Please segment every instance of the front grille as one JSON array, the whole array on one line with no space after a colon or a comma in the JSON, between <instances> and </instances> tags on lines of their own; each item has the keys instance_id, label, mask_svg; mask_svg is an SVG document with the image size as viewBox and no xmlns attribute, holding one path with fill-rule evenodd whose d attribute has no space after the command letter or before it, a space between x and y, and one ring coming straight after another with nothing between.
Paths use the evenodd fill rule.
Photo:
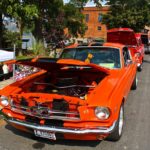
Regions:
<instances>
[{"instance_id":1,"label":"front grille","mask_svg":"<svg viewBox=\"0 0 150 150\"><path fill-rule=\"evenodd\" d=\"M65 100L61 99L62 100L58 99L54 99L52 103L52 109L55 110L64 111L68 111L69 109L69 105Z\"/></svg>"},{"instance_id":2,"label":"front grille","mask_svg":"<svg viewBox=\"0 0 150 150\"><path fill-rule=\"evenodd\" d=\"M63 121L61 120L54 120L52 119L48 120L49 119L45 120L45 123L43 124L50 126L64 127L63 126Z\"/></svg>"},{"instance_id":3,"label":"front grille","mask_svg":"<svg viewBox=\"0 0 150 150\"><path fill-rule=\"evenodd\" d=\"M26 116L25 120L28 122L33 123L40 124L40 119L35 117L27 116Z\"/></svg>"},{"instance_id":4,"label":"front grille","mask_svg":"<svg viewBox=\"0 0 150 150\"><path fill-rule=\"evenodd\" d=\"M34 117L42 119L50 119L59 120L74 121L78 121L80 120L79 113L76 111L69 111L57 110L51 109L47 107L37 106L29 107L31 106L24 106L16 104L12 102L11 105L11 110L17 113L18 113ZM64 109L66 110L69 108L65 109L67 108Z\"/></svg>"},{"instance_id":5,"label":"front grille","mask_svg":"<svg viewBox=\"0 0 150 150\"><path fill-rule=\"evenodd\" d=\"M56 127L63 127L63 123L65 123L61 120L57 120L49 119L45 119L44 121L44 125ZM37 118L38 117L26 116L25 118L26 122L38 124L40 124L41 119Z\"/></svg>"},{"instance_id":6,"label":"front grille","mask_svg":"<svg viewBox=\"0 0 150 150\"><path fill-rule=\"evenodd\" d=\"M20 105L24 106L28 106L28 103L24 97L22 97L20 103Z\"/></svg>"}]
</instances>

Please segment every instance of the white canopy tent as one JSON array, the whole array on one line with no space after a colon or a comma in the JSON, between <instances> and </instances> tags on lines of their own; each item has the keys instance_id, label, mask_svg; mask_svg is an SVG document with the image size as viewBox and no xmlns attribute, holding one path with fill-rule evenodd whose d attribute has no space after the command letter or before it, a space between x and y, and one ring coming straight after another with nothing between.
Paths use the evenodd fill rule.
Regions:
<instances>
[{"instance_id":1,"label":"white canopy tent","mask_svg":"<svg viewBox=\"0 0 150 150\"><path fill-rule=\"evenodd\" d=\"M0 50L0 62L2 62L14 59L14 52L9 52L4 50Z\"/></svg>"},{"instance_id":2,"label":"white canopy tent","mask_svg":"<svg viewBox=\"0 0 150 150\"><path fill-rule=\"evenodd\" d=\"M11 52L3 50L0 49L0 63L3 62L7 61L12 60L16 57L15 56L14 52ZM0 75L0 82L4 80L2 79L5 78L5 80L8 79L13 76L14 79L15 69L15 65L13 65L13 72L9 72L7 75L7 77L6 79L6 74L5 76L2 72Z\"/></svg>"}]
</instances>

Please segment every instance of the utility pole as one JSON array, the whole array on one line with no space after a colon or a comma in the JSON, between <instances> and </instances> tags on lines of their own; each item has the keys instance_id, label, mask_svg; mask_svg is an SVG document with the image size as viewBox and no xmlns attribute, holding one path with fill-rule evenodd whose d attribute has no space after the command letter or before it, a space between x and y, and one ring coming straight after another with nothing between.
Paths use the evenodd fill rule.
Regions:
<instances>
[{"instance_id":1,"label":"utility pole","mask_svg":"<svg viewBox=\"0 0 150 150\"><path fill-rule=\"evenodd\" d=\"M16 54L15 56L16 50L16 44L14 44L13 49L14 54L13 57L14 61L16 58ZM15 80L15 64L13 64L13 80Z\"/></svg>"}]
</instances>

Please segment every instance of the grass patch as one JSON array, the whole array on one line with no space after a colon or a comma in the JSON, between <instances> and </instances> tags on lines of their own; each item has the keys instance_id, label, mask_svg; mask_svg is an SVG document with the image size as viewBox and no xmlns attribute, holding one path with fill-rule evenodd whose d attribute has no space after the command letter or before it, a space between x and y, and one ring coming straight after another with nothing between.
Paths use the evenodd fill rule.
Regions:
<instances>
[{"instance_id":1,"label":"grass patch","mask_svg":"<svg viewBox=\"0 0 150 150\"><path fill-rule=\"evenodd\" d=\"M19 60L31 58L34 58L36 56L17 56L16 59Z\"/></svg>"}]
</instances>

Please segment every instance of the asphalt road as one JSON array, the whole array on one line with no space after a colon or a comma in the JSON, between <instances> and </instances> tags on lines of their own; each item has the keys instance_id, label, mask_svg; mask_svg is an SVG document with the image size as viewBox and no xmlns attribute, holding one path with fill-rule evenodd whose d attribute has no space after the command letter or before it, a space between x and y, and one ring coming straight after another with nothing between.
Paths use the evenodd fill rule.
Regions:
<instances>
[{"instance_id":1,"label":"asphalt road","mask_svg":"<svg viewBox=\"0 0 150 150\"><path fill-rule=\"evenodd\" d=\"M139 73L138 74L138 89L135 91L131 91L128 97L128 100L125 105L125 121L124 132L122 138L117 142L103 141L99 142L93 141L75 141L65 140L51 141L43 139L36 138L33 136L19 131L6 124L4 121L0 120L0 150L33 150L37 149L48 150L75 150L79 149L86 150L137 150L150 150L150 55L146 55L144 63L143 71Z\"/></svg>"}]
</instances>

